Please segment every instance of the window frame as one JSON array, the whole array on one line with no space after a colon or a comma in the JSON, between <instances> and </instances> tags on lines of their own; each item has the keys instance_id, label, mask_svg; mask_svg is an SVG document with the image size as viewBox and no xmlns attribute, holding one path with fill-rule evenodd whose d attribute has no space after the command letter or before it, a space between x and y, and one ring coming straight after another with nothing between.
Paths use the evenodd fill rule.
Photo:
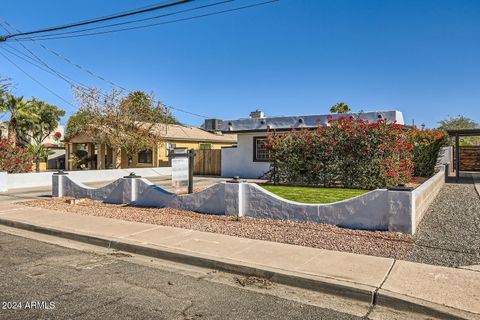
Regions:
<instances>
[{"instance_id":1,"label":"window frame","mask_svg":"<svg viewBox=\"0 0 480 320\"><path fill-rule=\"evenodd\" d=\"M259 140L267 140L267 137L265 136L257 136L253 137L253 162L270 162L271 160L270 158L266 159L258 159L257 156L257 144Z\"/></svg>"},{"instance_id":2,"label":"window frame","mask_svg":"<svg viewBox=\"0 0 480 320\"><path fill-rule=\"evenodd\" d=\"M149 148L141 151L137 153L137 164L145 165L152 164L154 163L153 154L153 149ZM151 161L149 162L144 162L140 161L141 157L140 158L140 154L145 152L148 151L150 152L150 157Z\"/></svg>"}]
</instances>

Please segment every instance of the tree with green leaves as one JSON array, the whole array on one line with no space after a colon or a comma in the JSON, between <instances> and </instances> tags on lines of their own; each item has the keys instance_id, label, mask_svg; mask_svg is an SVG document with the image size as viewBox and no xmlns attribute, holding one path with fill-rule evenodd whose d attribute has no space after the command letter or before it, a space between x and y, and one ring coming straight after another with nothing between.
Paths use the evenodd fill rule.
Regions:
<instances>
[{"instance_id":1,"label":"tree with green leaves","mask_svg":"<svg viewBox=\"0 0 480 320\"><path fill-rule=\"evenodd\" d=\"M438 129L446 131L447 130L470 129L474 129L480 127L478 123L472 119L462 115L459 115L455 117L449 117L439 121L438 124L439 124ZM474 145L480 145L480 137L461 137L460 144L465 146ZM453 139L450 139L450 143L453 144Z\"/></svg>"},{"instance_id":2,"label":"tree with green leaves","mask_svg":"<svg viewBox=\"0 0 480 320\"><path fill-rule=\"evenodd\" d=\"M8 122L8 139L12 145L12 146L16 146L17 140L17 134L18 118L24 116L29 116L29 108L27 103L23 99L23 97L16 97L10 93L6 93L0 100L0 113L10 113L10 118Z\"/></svg>"},{"instance_id":3,"label":"tree with green leaves","mask_svg":"<svg viewBox=\"0 0 480 320\"><path fill-rule=\"evenodd\" d=\"M330 112L333 113L347 113L351 112L351 110L349 106L343 102L338 102L340 103L337 103L330 108Z\"/></svg>"},{"instance_id":4,"label":"tree with green leaves","mask_svg":"<svg viewBox=\"0 0 480 320\"><path fill-rule=\"evenodd\" d=\"M439 124L438 129L444 130L465 129L470 129L479 128L479 124L472 119L462 115L459 115L455 117L449 117L445 119L439 121L438 124Z\"/></svg>"},{"instance_id":5,"label":"tree with green leaves","mask_svg":"<svg viewBox=\"0 0 480 320\"><path fill-rule=\"evenodd\" d=\"M27 148L28 152L34 157L35 169L38 173L40 170L40 163L43 162L47 162L50 155L54 154L54 152L49 149L42 144L29 144Z\"/></svg>"},{"instance_id":6,"label":"tree with green leaves","mask_svg":"<svg viewBox=\"0 0 480 320\"><path fill-rule=\"evenodd\" d=\"M35 98L33 98L27 101L28 113L19 114L17 121L17 133L20 141L27 144L41 145L44 140L51 134L52 134L57 127L61 118L65 115L65 111L55 106L39 100Z\"/></svg>"},{"instance_id":7,"label":"tree with green leaves","mask_svg":"<svg viewBox=\"0 0 480 320\"><path fill-rule=\"evenodd\" d=\"M87 111L80 110L71 116L69 118L67 122L65 135L67 139L72 137L76 134L82 131L82 129L86 127L88 123L90 117Z\"/></svg>"},{"instance_id":8,"label":"tree with green leaves","mask_svg":"<svg viewBox=\"0 0 480 320\"><path fill-rule=\"evenodd\" d=\"M1 77L0 75L0 100L6 94L9 92L11 85L10 79L5 77Z\"/></svg>"}]
</instances>

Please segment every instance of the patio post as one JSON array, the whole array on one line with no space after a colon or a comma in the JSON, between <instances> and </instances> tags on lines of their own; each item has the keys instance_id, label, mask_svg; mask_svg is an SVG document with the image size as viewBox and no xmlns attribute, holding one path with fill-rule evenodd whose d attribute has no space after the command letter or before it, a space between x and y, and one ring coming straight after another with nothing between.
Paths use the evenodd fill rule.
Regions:
<instances>
[{"instance_id":1,"label":"patio post","mask_svg":"<svg viewBox=\"0 0 480 320\"><path fill-rule=\"evenodd\" d=\"M106 145L102 143L98 144L97 143L97 148L98 152L97 157L97 169L101 170L102 169L106 169L105 162L105 151Z\"/></svg>"},{"instance_id":2,"label":"patio post","mask_svg":"<svg viewBox=\"0 0 480 320\"><path fill-rule=\"evenodd\" d=\"M456 160L455 158L456 166L455 164L456 174L456 181L458 182L460 175L460 147L459 142L460 144L460 138L458 132L455 136L455 152Z\"/></svg>"}]
</instances>

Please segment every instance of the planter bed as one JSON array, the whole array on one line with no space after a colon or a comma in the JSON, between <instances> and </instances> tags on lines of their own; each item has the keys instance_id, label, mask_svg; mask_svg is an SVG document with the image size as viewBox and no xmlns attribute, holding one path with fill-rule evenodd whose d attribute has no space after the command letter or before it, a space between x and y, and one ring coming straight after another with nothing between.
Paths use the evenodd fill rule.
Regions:
<instances>
[{"instance_id":1,"label":"planter bed","mask_svg":"<svg viewBox=\"0 0 480 320\"><path fill-rule=\"evenodd\" d=\"M302 203L319 204L325 204L349 199L366 193L372 190L370 190L339 188L305 187L307 186L278 185L270 184L264 183L266 184L258 184L263 188L285 199ZM425 177L413 177L412 180L405 185L415 189L423 183L429 179Z\"/></svg>"},{"instance_id":2,"label":"planter bed","mask_svg":"<svg viewBox=\"0 0 480 320\"><path fill-rule=\"evenodd\" d=\"M337 188L328 188L310 187L294 186L272 185L261 185L261 187L285 199L302 203L322 204L331 203L348 199L367 193L370 190L368 190Z\"/></svg>"},{"instance_id":3,"label":"planter bed","mask_svg":"<svg viewBox=\"0 0 480 320\"><path fill-rule=\"evenodd\" d=\"M413 249L414 237L410 235L392 232L356 230L345 229L331 225L307 222L301 222L243 217L239 219L231 216L202 214L189 211L178 210L169 208L147 208L124 205L115 205L87 199L75 205L66 204L66 198L38 200L21 203L25 205L62 211L66 214L73 213L97 216L176 227L201 231L219 233L234 236L271 241L324 249L342 251L402 259L408 256Z\"/></svg>"}]
</instances>

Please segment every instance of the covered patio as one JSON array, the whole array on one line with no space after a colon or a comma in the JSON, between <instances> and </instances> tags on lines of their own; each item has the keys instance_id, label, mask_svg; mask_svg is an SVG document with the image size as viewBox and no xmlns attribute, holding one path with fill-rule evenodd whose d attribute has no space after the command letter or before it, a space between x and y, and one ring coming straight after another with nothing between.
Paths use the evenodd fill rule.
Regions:
<instances>
[{"instance_id":1,"label":"covered patio","mask_svg":"<svg viewBox=\"0 0 480 320\"><path fill-rule=\"evenodd\" d=\"M65 166L67 171L77 170L80 165L84 165L86 169L106 169L113 168L113 165L116 161L112 148L109 147L104 144L95 143L91 137L83 134L79 134L65 142ZM83 159L77 159L80 152L78 151L85 151L87 156Z\"/></svg>"},{"instance_id":2,"label":"covered patio","mask_svg":"<svg viewBox=\"0 0 480 320\"><path fill-rule=\"evenodd\" d=\"M461 164L461 152L460 139L463 137L480 137L480 129L456 129L454 130L447 130L447 133L455 139L455 152L454 150L455 158L455 177L457 182L461 176L461 171L465 171ZM473 165L466 171L480 171L480 153L477 155L473 155L474 159ZM480 146L479 149L480 151ZM479 169L474 169L477 168Z\"/></svg>"}]
</instances>

